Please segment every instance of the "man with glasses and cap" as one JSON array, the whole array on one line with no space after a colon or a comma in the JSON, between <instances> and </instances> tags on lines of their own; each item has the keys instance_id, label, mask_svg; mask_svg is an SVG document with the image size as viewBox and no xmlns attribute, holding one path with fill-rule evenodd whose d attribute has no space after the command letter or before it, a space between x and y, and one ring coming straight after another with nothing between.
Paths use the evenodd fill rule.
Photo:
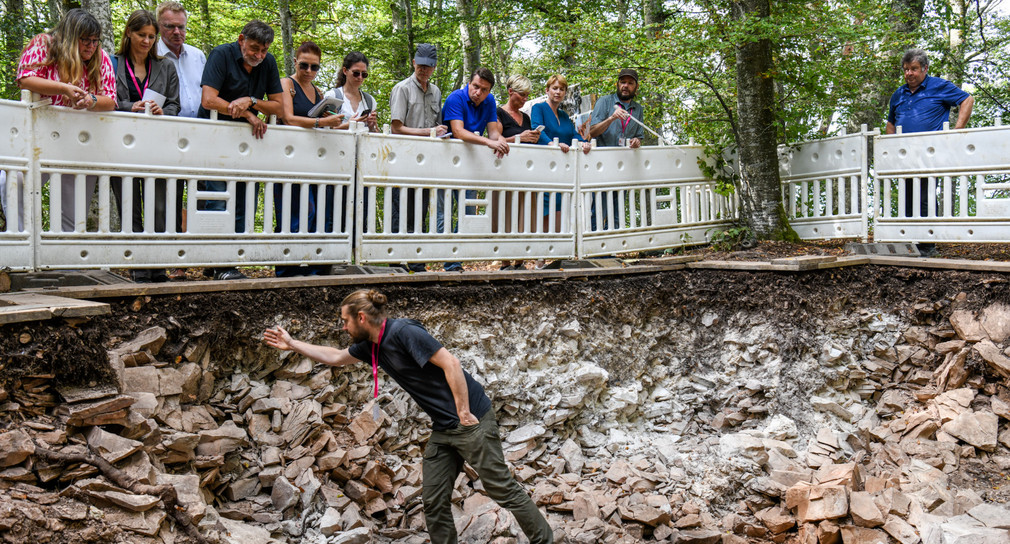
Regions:
<instances>
[{"instance_id":1,"label":"man with glasses and cap","mask_svg":"<svg viewBox=\"0 0 1010 544\"><path fill-rule=\"evenodd\" d=\"M395 134L418 136L429 136L433 127L437 136L442 137L447 131L447 127L439 123L439 117L441 106L441 91L431 80L437 61L437 51L435 45L422 43L418 45L412 63L414 70L412 75L396 84L393 88L390 97L391 130ZM394 188L392 194L391 232L399 233L400 192L399 188ZM406 231L413 233L416 214L414 207L416 189L407 189L407 220ZM423 191L421 207L422 222L428 208L430 195ZM415 272L425 272L424 263L409 263L408 268Z\"/></svg>"}]
</instances>

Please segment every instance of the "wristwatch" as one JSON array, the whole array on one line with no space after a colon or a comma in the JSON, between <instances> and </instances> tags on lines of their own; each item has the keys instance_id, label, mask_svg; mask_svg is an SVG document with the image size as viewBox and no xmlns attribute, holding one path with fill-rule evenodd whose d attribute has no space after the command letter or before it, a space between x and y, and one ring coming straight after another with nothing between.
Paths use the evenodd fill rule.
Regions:
<instances>
[{"instance_id":1,"label":"wristwatch","mask_svg":"<svg viewBox=\"0 0 1010 544\"><path fill-rule=\"evenodd\" d=\"M255 97L250 97L251 101L251 107L255 107L256 106L258 101L257 100Z\"/></svg>"},{"instance_id":2,"label":"wristwatch","mask_svg":"<svg viewBox=\"0 0 1010 544\"><path fill-rule=\"evenodd\" d=\"M89 93L92 101L90 106L87 107L88 110L92 110L97 104L97 96L93 93Z\"/></svg>"}]
</instances>

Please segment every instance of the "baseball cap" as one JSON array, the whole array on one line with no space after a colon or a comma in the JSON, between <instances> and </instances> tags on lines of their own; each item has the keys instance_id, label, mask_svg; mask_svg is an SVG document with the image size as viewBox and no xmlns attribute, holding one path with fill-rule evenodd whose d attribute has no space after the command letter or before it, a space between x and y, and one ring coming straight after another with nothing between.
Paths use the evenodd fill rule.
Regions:
<instances>
[{"instance_id":1,"label":"baseball cap","mask_svg":"<svg viewBox=\"0 0 1010 544\"><path fill-rule=\"evenodd\" d=\"M415 64L429 66L435 66L437 61L437 54L436 47L432 44L428 44L422 43L417 46L416 53L414 57Z\"/></svg>"},{"instance_id":2,"label":"baseball cap","mask_svg":"<svg viewBox=\"0 0 1010 544\"><path fill-rule=\"evenodd\" d=\"M637 83L639 79L638 74L636 70L631 68L626 68L621 70L618 77L619 81L623 77L627 76L633 78Z\"/></svg>"}]
</instances>

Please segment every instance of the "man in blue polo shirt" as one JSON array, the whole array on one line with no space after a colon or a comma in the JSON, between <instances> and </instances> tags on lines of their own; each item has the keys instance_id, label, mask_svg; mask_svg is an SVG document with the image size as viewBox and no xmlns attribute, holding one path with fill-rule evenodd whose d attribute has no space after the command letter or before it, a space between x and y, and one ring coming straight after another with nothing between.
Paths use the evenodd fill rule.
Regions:
<instances>
[{"instance_id":1,"label":"man in blue polo shirt","mask_svg":"<svg viewBox=\"0 0 1010 544\"><path fill-rule=\"evenodd\" d=\"M947 80L927 75L928 57L923 49L910 49L902 56L902 67L906 84L898 88L891 96L885 134L896 134L896 127L900 126L903 133L911 133L943 130L944 123L949 122L950 108L959 106L955 129L965 129L971 114L974 100L972 96ZM910 218L914 216L913 195L913 178L906 178L905 183L905 217ZM927 179L920 178L920 217L928 216L928 203L930 198ZM930 243L917 244L922 256L931 256L936 254L935 245Z\"/></svg>"},{"instance_id":2,"label":"man in blue polo shirt","mask_svg":"<svg viewBox=\"0 0 1010 544\"><path fill-rule=\"evenodd\" d=\"M478 67L473 73L468 85L449 94L443 105L442 114L443 123L449 126L449 131L453 137L464 141L489 147L497 158L502 158L509 153L509 146L506 139L502 136L502 128L497 119L497 109L494 97L490 94L494 84L494 76L488 68ZM438 233L443 232L444 220L444 189L437 192L436 220ZM444 264L445 271L462 271L462 263L448 262ZM476 191L466 190L467 198L476 196ZM457 191L452 191L452 201L457 201ZM481 136L486 132L487 136Z\"/></svg>"}]
</instances>

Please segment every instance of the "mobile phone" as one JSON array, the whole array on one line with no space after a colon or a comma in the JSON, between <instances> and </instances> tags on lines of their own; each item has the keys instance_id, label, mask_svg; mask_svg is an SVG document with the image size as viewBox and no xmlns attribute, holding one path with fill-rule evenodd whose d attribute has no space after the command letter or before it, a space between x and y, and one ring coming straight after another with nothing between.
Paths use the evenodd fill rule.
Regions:
<instances>
[{"instance_id":1,"label":"mobile phone","mask_svg":"<svg viewBox=\"0 0 1010 544\"><path fill-rule=\"evenodd\" d=\"M539 132L540 132L544 130L546 126L542 125L538 125L537 127L532 130Z\"/></svg>"},{"instance_id":2,"label":"mobile phone","mask_svg":"<svg viewBox=\"0 0 1010 544\"><path fill-rule=\"evenodd\" d=\"M357 116L359 117L367 117L372 111L369 107L362 112L362 113Z\"/></svg>"}]
</instances>

